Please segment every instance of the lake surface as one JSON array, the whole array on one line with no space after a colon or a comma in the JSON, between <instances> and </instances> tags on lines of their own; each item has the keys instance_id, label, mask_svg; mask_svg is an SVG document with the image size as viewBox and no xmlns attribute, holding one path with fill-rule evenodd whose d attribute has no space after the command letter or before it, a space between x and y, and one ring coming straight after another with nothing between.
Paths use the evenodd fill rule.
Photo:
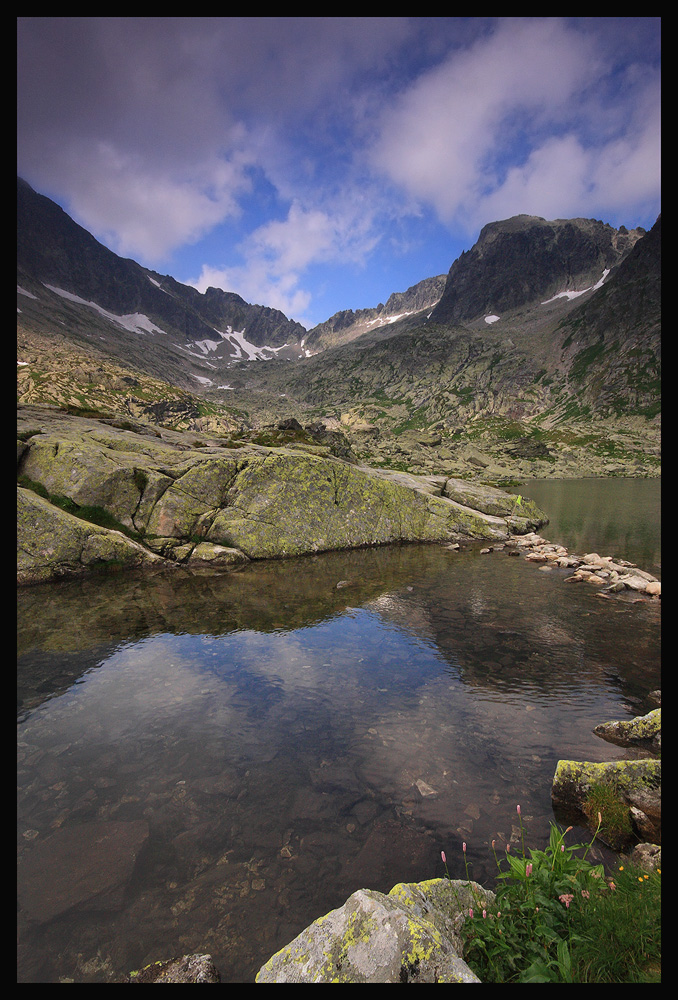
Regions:
<instances>
[{"instance_id":1,"label":"lake surface","mask_svg":"<svg viewBox=\"0 0 678 1000\"><path fill-rule=\"evenodd\" d=\"M19 931L18 982L114 982L146 963L194 951L211 953L224 982L252 982L260 965L311 922L363 886L387 891L396 883L443 875L440 851L445 850L452 877L465 877L461 844L466 841L472 877L492 885L491 841L517 842L516 805L520 803L529 845L542 847L553 818L549 788L558 759L617 760L632 755L591 734L598 722L634 717L655 707L648 694L660 686L660 602L625 595L603 600L596 590L500 552L483 555L475 543L455 553L436 545L384 548L257 564L227 575L104 578L23 589L18 596L18 779ZM517 489L539 502L552 519L543 532L573 549L627 558L658 574L660 542L659 482L653 479L528 482Z\"/></svg>"}]
</instances>

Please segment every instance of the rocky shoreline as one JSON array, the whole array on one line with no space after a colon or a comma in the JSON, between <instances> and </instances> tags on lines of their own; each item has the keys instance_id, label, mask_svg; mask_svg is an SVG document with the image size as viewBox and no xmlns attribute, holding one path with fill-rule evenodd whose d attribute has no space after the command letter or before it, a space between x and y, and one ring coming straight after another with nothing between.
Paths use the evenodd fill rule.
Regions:
<instances>
[{"instance_id":1,"label":"rocky shoreline","mask_svg":"<svg viewBox=\"0 0 678 1000\"><path fill-rule=\"evenodd\" d=\"M600 596L631 592L658 599L661 595L661 583L656 576L640 569L632 562L607 556L601 556L595 552L578 555L570 553L564 546L548 541L533 531L518 537L482 548L481 554L505 550L511 555L523 555L525 560L536 564L540 570L547 572L555 570L574 571L564 576L564 582L573 583L585 582L599 589Z\"/></svg>"}]
</instances>

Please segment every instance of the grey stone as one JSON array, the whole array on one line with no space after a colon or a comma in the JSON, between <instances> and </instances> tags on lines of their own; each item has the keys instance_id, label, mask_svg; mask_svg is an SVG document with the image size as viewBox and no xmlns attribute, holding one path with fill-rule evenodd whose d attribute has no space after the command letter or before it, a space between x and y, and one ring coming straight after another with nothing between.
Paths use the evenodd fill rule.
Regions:
<instances>
[{"instance_id":1,"label":"grey stone","mask_svg":"<svg viewBox=\"0 0 678 1000\"><path fill-rule=\"evenodd\" d=\"M319 918L261 968L256 977L256 983L476 983L480 981L463 960L459 931L469 907L483 907L494 899L494 895L476 883L435 879L420 883L399 883L386 895L373 890L361 889L352 894L343 906Z\"/></svg>"}]
</instances>

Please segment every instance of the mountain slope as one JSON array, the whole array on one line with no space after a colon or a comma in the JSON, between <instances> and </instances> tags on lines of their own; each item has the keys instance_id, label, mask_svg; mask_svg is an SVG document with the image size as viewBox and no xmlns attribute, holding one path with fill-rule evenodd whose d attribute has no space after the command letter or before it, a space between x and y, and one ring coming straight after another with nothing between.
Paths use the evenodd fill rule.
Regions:
<instances>
[{"instance_id":1,"label":"mountain slope","mask_svg":"<svg viewBox=\"0 0 678 1000\"><path fill-rule=\"evenodd\" d=\"M128 360L125 345L143 335L152 374L161 374L162 355L169 350L191 352L195 362L209 357L223 363L244 357L271 357L287 347L287 355L296 356L306 329L277 310L247 303L234 293L211 287L204 293L114 254L75 223L60 207L17 178L17 280L20 287L37 297L26 311L37 322L40 302L46 301L45 311L48 315L55 304L48 293L59 295L81 310L85 326L89 320L113 325L126 332L110 338L105 330L98 335L121 360ZM204 363L192 366L208 376ZM142 360L132 348L133 362L139 364Z\"/></svg>"}]
</instances>

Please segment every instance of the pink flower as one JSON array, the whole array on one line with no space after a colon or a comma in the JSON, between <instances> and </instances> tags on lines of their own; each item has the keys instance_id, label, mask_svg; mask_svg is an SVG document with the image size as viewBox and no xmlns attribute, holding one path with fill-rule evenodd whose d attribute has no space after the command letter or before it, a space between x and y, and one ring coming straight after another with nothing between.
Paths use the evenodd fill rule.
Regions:
<instances>
[{"instance_id":1,"label":"pink flower","mask_svg":"<svg viewBox=\"0 0 678 1000\"><path fill-rule=\"evenodd\" d=\"M526 876L530 876L532 872L533 866L531 862L528 862L526 866Z\"/></svg>"},{"instance_id":2,"label":"pink flower","mask_svg":"<svg viewBox=\"0 0 678 1000\"><path fill-rule=\"evenodd\" d=\"M519 804L517 806L517 812L520 816L521 810L521 808Z\"/></svg>"},{"instance_id":3,"label":"pink flower","mask_svg":"<svg viewBox=\"0 0 678 1000\"><path fill-rule=\"evenodd\" d=\"M483 919L485 919L486 918L487 914L486 910L485 909L482 911Z\"/></svg>"},{"instance_id":4,"label":"pink flower","mask_svg":"<svg viewBox=\"0 0 678 1000\"><path fill-rule=\"evenodd\" d=\"M446 863L446 856L444 851L441 851L441 857L444 863Z\"/></svg>"},{"instance_id":5,"label":"pink flower","mask_svg":"<svg viewBox=\"0 0 678 1000\"><path fill-rule=\"evenodd\" d=\"M588 890L582 890L581 893L582 897L586 898L586 899L590 898L590 894Z\"/></svg>"},{"instance_id":6,"label":"pink flower","mask_svg":"<svg viewBox=\"0 0 678 1000\"><path fill-rule=\"evenodd\" d=\"M566 908L569 908L570 903L574 897L572 894L563 894L558 897L560 901L565 904Z\"/></svg>"},{"instance_id":7,"label":"pink flower","mask_svg":"<svg viewBox=\"0 0 678 1000\"><path fill-rule=\"evenodd\" d=\"M473 918L473 909L471 908L469 908L469 917L472 918Z\"/></svg>"},{"instance_id":8,"label":"pink flower","mask_svg":"<svg viewBox=\"0 0 678 1000\"><path fill-rule=\"evenodd\" d=\"M466 842L463 842L462 848L464 853L466 853L466 849L467 847Z\"/></svg>"}]
</instances>

